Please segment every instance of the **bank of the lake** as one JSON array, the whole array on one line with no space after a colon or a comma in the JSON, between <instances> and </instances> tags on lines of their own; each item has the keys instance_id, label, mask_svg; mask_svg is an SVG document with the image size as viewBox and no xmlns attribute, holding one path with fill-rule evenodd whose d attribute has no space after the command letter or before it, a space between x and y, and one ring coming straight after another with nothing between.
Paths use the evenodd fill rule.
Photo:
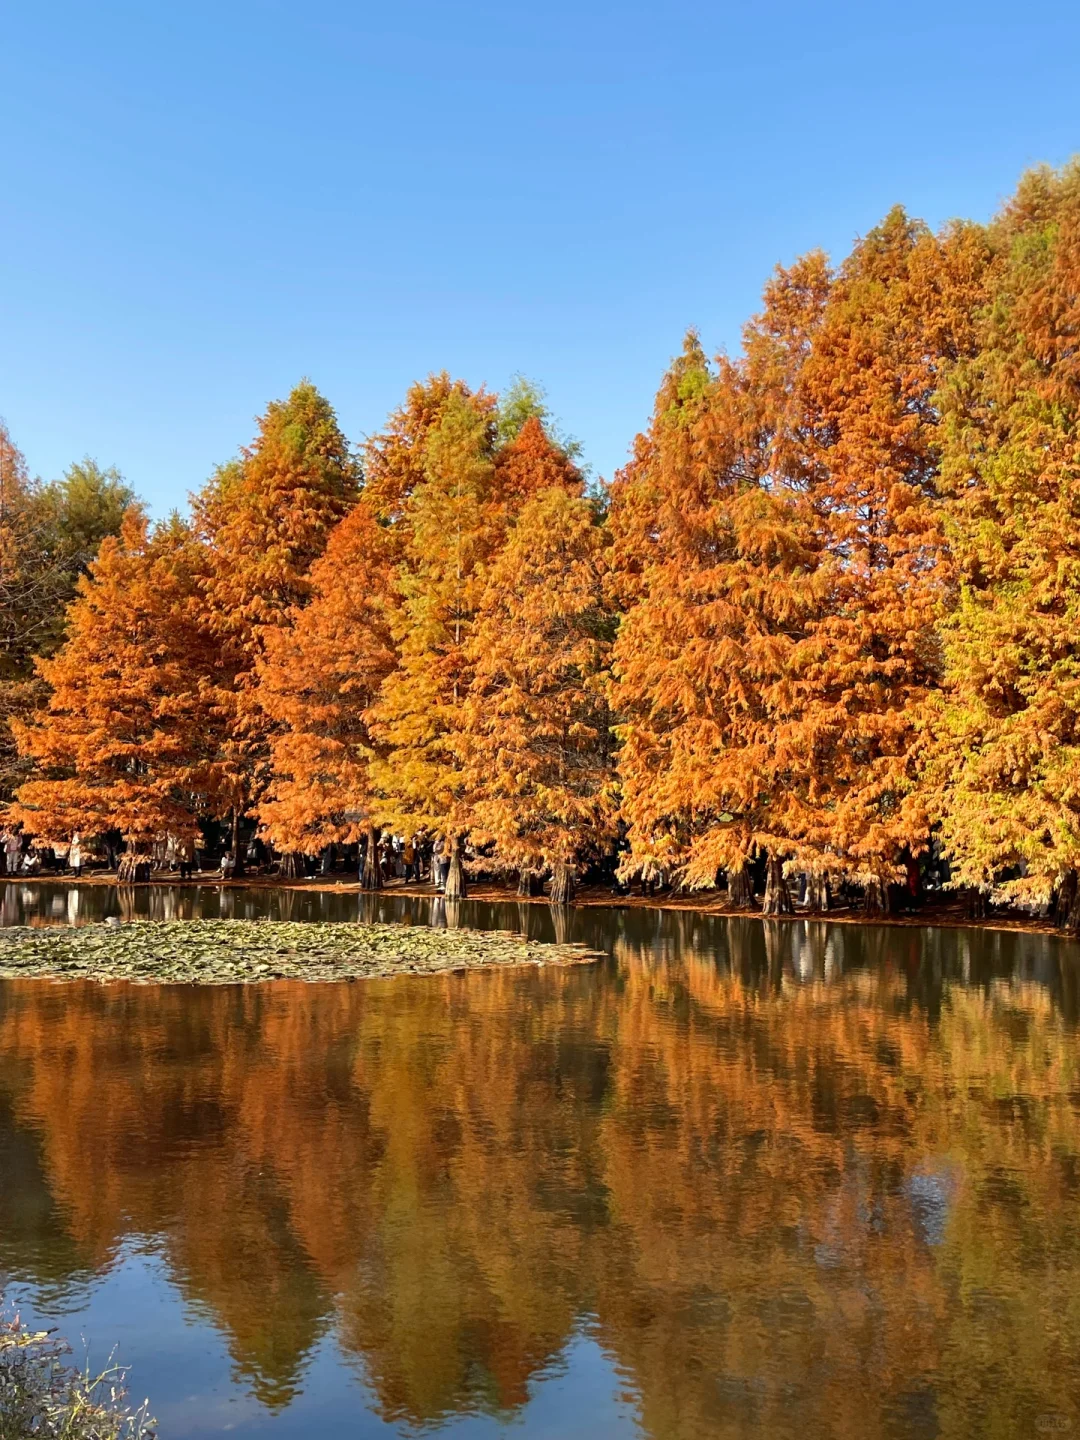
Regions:
<instances>
[{"instance_id":1,"label":"bank of the lake","mask_svg":"<svg viewBox=\"0 0 1080 1440\"><path fill-rule=\"evenodd\" d=\"M968 897L954 892L927 893L915 908L883 915L868 915L863 907L839 904L821 912L799 905L790 915L766 916L759 910L738 909L729 903L726 890L706 890L619 894L604 884L580 886L569 909L658 910L783 923L810 919L838 925L965 929L1067 936L1051 919L1006 907L989 906L989 914L972 915ZM255 890L429 900L439 899L430 882L387 881L376 893L364 890L356 880L344 874L299 879L253 873L225 881L216 871L197 872L190 880L181 881L176 873L161 873L135 887L119 884L115 872L103 870L79 876L50 874L0 878L0 883L34 886L146 891L175 890L178 886L237 892ZM468 885L468 900L485 904L550 906L547 896L519 896L513 883L485 880Z\"/></svg>"}]
</instances>

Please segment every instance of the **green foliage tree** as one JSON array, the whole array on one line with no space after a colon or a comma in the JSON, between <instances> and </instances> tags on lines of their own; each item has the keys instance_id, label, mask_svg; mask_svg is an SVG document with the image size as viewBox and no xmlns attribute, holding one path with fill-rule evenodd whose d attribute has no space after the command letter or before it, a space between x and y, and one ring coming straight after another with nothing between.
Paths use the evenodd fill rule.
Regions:
<instances>
[{"instance_id":1,"label":"green foliage tree","mask_svg":"<svg viewBox=\"0 0 1080 1440\"><path fill-rule=\"evenodd\" d=\"M948 526L957 572L955 596L943 624L947 669L947 697L935 719L933 758L928 771L947 849L959 880L1030 902L1044 903L1056 894L1058 919L1080 930L1080 427L1080 380L1075 339L1080 325L1080 162L1058 173L1040 169L1028 175L989 233L995 259L992 302L983 310L977 351L953 369L943 390L946 436L943 471Z\"/></svg>"}]
</instances>

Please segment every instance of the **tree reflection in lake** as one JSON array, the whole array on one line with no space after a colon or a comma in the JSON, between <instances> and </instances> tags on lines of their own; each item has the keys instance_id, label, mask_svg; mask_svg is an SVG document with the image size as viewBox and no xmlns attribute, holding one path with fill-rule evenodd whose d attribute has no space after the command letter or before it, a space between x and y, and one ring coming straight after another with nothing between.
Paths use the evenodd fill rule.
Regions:
<instances>
[{"instance_id":1,"label":"tree reflection in lake","mask_svg":"<svg viewBox=\"0 0 1080 1440\"><path fill-rule=\"evenodd\" d=\"M649 1437L1025 1435L1048 1413L1080 1422L1080 1058L1075 1027L1077 948L1047 936L714 919L689 913L574 911L573 938L605 943L612 960L594 969L509 971L335 986L289 983L220 989L5 982L0 995L0 1267L48 1295L75 1293L134 1241L156 1251L192 1309L225 1335L241 1380L270 1409L286 1408L304 1385L305 1364L323 1333L364 1377L375 1410L404 1429L475 1411L509 1419L584 1325L616 1361ZM457 921L551 932L547 907L465 905ZM406 918L433 924L432 907L416 904Z\"/></svg>"}]
</instances>

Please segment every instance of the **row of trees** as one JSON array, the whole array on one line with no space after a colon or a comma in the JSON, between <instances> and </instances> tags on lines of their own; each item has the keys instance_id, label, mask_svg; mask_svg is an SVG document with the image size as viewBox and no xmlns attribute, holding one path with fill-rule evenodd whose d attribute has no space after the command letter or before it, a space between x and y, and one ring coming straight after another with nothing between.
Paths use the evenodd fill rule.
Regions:
<instances>
[{"instance_id":1,"label":"row of trees","mask_svg":"<svg viewBox=\"0 0 1080 1440\"><path fill-rule=\"evenodd\" d=\"M50 699L33 720L12 727L35 775L20 786L11 815L37 834L57 838L119 826L136 848L160 832L190 829L199 814L253 816L280 851L307 852L385 827L439 830L452 844L451 893L459 889L465 835L529 887L550 871L554 899L570 898L576 867L625 835L623 870L709 886L725 871L735 903L750 904L750 862L767 859L766 910L790 910L786 872L807 872L818 907L840 878L863 884L870 908L937 833L959 882L1056 908L1060 922L1080 925L1080 447L1080 167L1031 173L991 225L955 223L936 234L896 209L834 271L818 253L774 274L738 358L710 362L693 334L663 381L651 422L616 481L593 495L535 393L522 384L501 399L440 375L414 387L384 430L354 455L325 400L307 383L265 413L255 442L196 495L191 518L152 526L133 508L80 582L63 647L38 665Z\"/></svg>"}]
</instances>

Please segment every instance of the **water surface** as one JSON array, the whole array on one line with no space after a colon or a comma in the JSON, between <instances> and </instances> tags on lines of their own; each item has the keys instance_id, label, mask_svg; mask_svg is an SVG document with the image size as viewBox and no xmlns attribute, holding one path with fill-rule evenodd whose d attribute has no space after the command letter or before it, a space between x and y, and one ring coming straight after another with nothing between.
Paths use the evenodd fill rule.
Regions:
<instances>
[{"instance_id":1,"label":"water surface","mask_svg":"<svg viewBox=\"0 0 1080 1440\"><path fill-rule=\"evenodd\" d=\"M113 890L11 884L0 896L5 923L77 923L113 906L155 915L221 914L499 926L603 948L605 965L319 985L285 982L223 988L0 982L0 1270L27 1312L46 1316L101 1359L115 1343L170 1436L565 1436L1019 1436L1080 1424L1080 1062L1076 1026L1080 947L1044 935L733 920L673 912L583 909L555 923L546 906L462 904L250 889Z\"/></svg>"}]
</instances>

